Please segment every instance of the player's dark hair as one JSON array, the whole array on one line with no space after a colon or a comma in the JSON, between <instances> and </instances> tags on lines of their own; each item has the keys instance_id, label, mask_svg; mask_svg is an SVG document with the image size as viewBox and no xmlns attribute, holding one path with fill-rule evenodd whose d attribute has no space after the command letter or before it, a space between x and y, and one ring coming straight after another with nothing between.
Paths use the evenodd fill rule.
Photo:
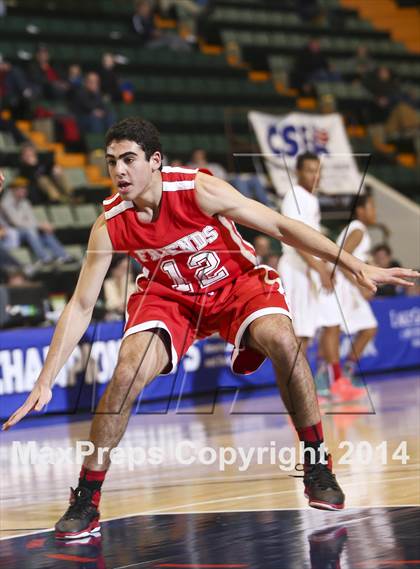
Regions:
<instances>
[{"instance_id":1,"label":"player's dark hair","mask_svg":"<svg viewBox=\"0 0 420 569\"><path fill-rule=\"evenodd\" d=\"M382 243L377 245L372 249L372 253L373 255L379 252L380 251L384 251L390 256L392 255L392 251L389 245L385 243Z\"/></svg>"},{"instance_id":2,"label":"player's dark hair","mask_svg":"<svg viewBox=\"0 0 420 569\"><path fill-rule=\"evenodd\" d=\"M361 207L365 207L370 198L372 198L372 194L368 189L367 191L361 194L356 195L354 198L352 206L352 211L356 211L357 208Z\"/></svg>"},{"instance_id":3,"label":"player's dark hair","mask_svg":"<svg viewBox=\"0 0 420 569\"><path fill-rule=\"evenodd\" d=\"M308 151L299 155L298 155L296 163L296 168L298 171L302 169L304 165L304 162L308 160L315 160L319 162L320 159L319 159L318 155L312 152Z\"/></svg>"},{"instance_id":4,"label":"player's dark hair","mask_svg":"<svg viewBox=\"0 0 420 569\"><path fill-rule=\"evenodd\" d=\"M152 155L157 151L162 152L159 130L150 122L139 117L130 117L122 120L113 125L107 132L105 136L105 144L107 148L112 141L130 140L137 143L145 153L146 160L149 160Z\"/></svg>"}]
</instances>

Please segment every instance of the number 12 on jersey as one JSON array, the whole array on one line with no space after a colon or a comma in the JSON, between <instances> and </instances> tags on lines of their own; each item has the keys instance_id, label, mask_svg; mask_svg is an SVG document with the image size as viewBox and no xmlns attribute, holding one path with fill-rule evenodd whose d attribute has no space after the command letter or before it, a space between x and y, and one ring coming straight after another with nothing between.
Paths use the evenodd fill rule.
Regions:
<instances>
[{"instance_id":1,"label":"number 12 on jersey","mask_svg":"<svg viewBox=\"0 0 420 569\"><path fill-rule=\"evenodd\" d=\"M188 259L187 263L188 269L195 269L194 278L198 281L200 288L206 288L227 277L229 273L225 267L219 267L220 263L220 257L213 251L202 251L191 255ZM193 292L194 288L191 282L189 282L183 277L175 260L171 259L162 263L160 268L168 275L173 282L172 288L180 292Z\"/></svg>"}]
</instances>

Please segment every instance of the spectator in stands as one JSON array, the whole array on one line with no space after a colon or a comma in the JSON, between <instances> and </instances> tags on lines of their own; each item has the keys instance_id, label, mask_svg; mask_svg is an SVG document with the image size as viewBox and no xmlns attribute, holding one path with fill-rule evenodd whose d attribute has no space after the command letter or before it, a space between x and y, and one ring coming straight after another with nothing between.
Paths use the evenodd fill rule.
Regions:
<instances>
[{"instance_id":1,"label":"spectator in stands","mask_svg":"<svg viewBox=\"0 0 420 569\"><path fill-rule=\"evenodd\" d=\"M296 8L299 15L303 23L309 24L313 23L321 17L324 14L319 5L318 0L296 0Z\"/></svg>"},{"instance_id":2,"label":"spectator in stands","mask_svg":"<svg viewBox=\"0 0 420 569\"><path fill-rule=\"evenodd\" d=\"M6 246L6 242L9 238L8 233L8 228L7 223L1 215L1 210L0 212L0 282L5 282L9 271L14 268L20 268L20 264L18 262L8 251L8 247ZM0 194L2 193L5 179L3 172L0 169Z\"/></svg>"},{"instance_id":3,"label":"spectator in stands","mask_svg":"<svg viewBox=\"0 0 420 569\"><path fill-rule=\"evenodd\" d=\"M197 24L200 17L209 4L209 0L182 0L182 3L177 0L160 0L160 11L166 16L171 16L171 12L178 21L179 27L179 31L186 40L191 43L196 42L197 38Z\"/></svg>"},{"instance_id":4,"label":"spectator in stands","mask_svg":"<svg viewBox=\"0 0 420 569\"><path fill-rule=\"evenodd\" d=\"M266 257L266 264L271 267L277 271L280 259L280 255L276 253L272 252Z\"/></svg>"},{"instance_id":5,"label":"spectator in stands","mask_svg":"<svg viewBox=\"0 0 420 569\"><path fill-rule=\"evenodd\" d=\"M4 282L4 281L11 270L16 269L20 269L21 267L20 263L9 253L9 248L5 246L4 242L7 237L7 227L0 224L0 282Z\"/></svg>"},{"instance_id":6,"label":"spectator in stands","mask_svg":"<svg viewBox=\"0 0 420 569\"><path fill-rule=\"evenodd\" d=\"M291 83L293 87L298 89L303 95L310 96L316 96L314 82L320 81L333 80L337 80L337 74L331 71L328 59L321 53L320 42L316 39L311 39L307 45L296 57L291 73Z\"/></svg>"},{"instance_id":7,"label":"spectator in stands","mask_svg":"<svg viewBox=\"0 0 420 569\"><path fill-rule=\"evenodd\" d=\"M206 150L201 149L197 149L192 152L191 160L187 167L194 168L198 168L202 170L209 170L214 176L228 181L240 192L247 197L255 199L267 206L268 200L266 190L258 175L253 173L236 175L229 175L223 166L218 163L208 162Z\"/></svg>"},{"instance_id":8,"label":"spectator in stands","mask_svg":"<svg viewBox=\"0 0 420 569\"><path fill-rule=\"evenodd\" d=\"M18 232L12 227L11 227L6 218L0 207L0 241L4 249L9 250L19 246L19 239Z\"/></svg>"},{"instance_id":9,"label":"spectator in stands","mask_svg":"<svg viewBox=\"0 0 420 569\"><path fill-rule=\"evenodd\" d=\"M36 218L31 203L28 199L28 181L21 177L14 180L5 194L1 201L1 209L7 220L10 225L17 230L20 243L27 243L33 252L39 265L51 263L53 261L59 264L75 261L65 250L54 234L54 227L49 223L39 224Z\"/></svg>"},{"instance_id":10,"label":"spectator in stands","mask_svg":"<svg viewBox=\"0 0 420 569\"><path fill-rule=\"evenodd\" d=\"M254 246L257 260L257 264L264 264L267 258L271 253L271 245L270 240L267 236L263 235L257 235L254 239ZM277 265L275 268L277 269Z\"/></svg>"},{"instance_id":11,"label":"spectator in stands","mask_svg":"<svg viewBox=\"0 0 420 569\"><path fill-rule=\"evenodd\" d=\"M61 79L59 74L55 68L50 64L50 54L48 49L45 45L41 44L35 53L35 58L30 66L29 71L30 80L34 90L38 96L49 100L63 97L67 90L66 82Z\"/></svg>"},{"instance_id":12,"label":"spectator in stands","mask_svg":"<svg viewBox=\"0 0 420 569\"><path fill-rule=\"evenodd\" d=\"M12 64L8 61L3 59L0 53L0 109L8 108L15 119L21 119L29 117L31 113L31 105L34 94L24 72L17 66Z\"/></svg>"},{"instance_id":13,"label":"spectator in stands","mask_svg":"<svg viewBox=\"0 0 420 569\"><path fill-rule=\"evenodd\" d=\"M128 298L136 289L130 268L130 261L128 255L116 255L112 262L109 273L109 277L104 280L104 292L105 306L107 313L107 319L113 320L124 318Z\"/></svg>"},{"instance_id":14,"label":"spectator in stands","mask_svg":"<svg viewBox=\"0 0 420 569\"><path fill-rule=\"evenodd\" d=\"M32 203L37 204L47 201L56 202L67 202L71 200L73 189L68 183L60 166L54 164L53 159L51 155L41 158L38 154L36 149L32 143L28 142L23 144L21 148L19 168L19 175L29 180L29 196Z\"/></svg>"},{"instance_id":15,"label":"spectator in stands","mask_svg":"<svg viewBox=\"0 0 420 569\"><path fill-rule=\"evenodd\" d=\"M12 136L15 144L19 145L25 142L28 142L28 140L23 134L16 126L14 121L10 120L4 119L0 116L0 132L8 133Z\"/></svg>"},{"instance_id":16,"label":"spectator in stands","mask_svg":"<svg viewBox=\"0 0 420 569\"><path fill-rule=\"evenodd\" d=\"M102 93L99 75L95 72L88 72L85 77L84 84L75 94L71 104L72 109L77 118L81 132L96 133L103 133L112 125L115 120L115 114L107 104Z\"/></svg>"},{"instance_id":17,"label":"spectator in stands","mask_svg":"<svg viewBox=\"0 0 420 569\"><path fill-rule=\"evenodd\" d=\"M358 46L355 56L352 61L352 67L356 75L356 79L363 82L368 74L372 73L375 68L375 63L373 59L372 59L366 46L362 44Z\"/></svg>"},{"instance_id":18,"label":"spectator in stands","mask_svg":"<svg viewBox=\"0 0 420 569\"><path fill-rule=\"evenodd\" d=\"M11 270L8 273L6 282L7 286L14 287L19 287L34 286L33 282L29 280L22 269L18 267L16 267Z\"/></svg>"},{"instance_id":19,"label":"spectator in stands","mask_svg":"<svg viewBox=\"0 0 420 569\"><path fill-rule=\"evenodd\" d=\"M67 88L67 97L69 98L73 97L75 93L78 89L82 87L83 81L83 75L81 66L77 63L73 63L68 67L67 78L68 87Z\"/></svg>"},{"instance_id":20,"label":"spectator in stands","mask_svg":"<svg viewBox=\"0 0 420 569\"><path fill-rule=\"evenodd\" d=\"M192 153L190 161L188 165L189 168L198 168L202 170L207 170L211 172L211 174L219 178L226 180L228 179L228 174L225 168L221 164L214 162L208 162L207 152L203 149L195 149Z\"/></svg>"},{"instance_id":21,"label":"spectator in stands","mask_svg":"<svg viewBox=\"0 0 420 569\"><path fill-rule=\"evenodd\" d=\"M108 102L120 102L122 98L120 84L115 68L115 59L112 53L104 53L102 57L101 64L99 71L99 75L101 84L101 90Z\"/></svg>"},{"instance_id":22,"label":"spectator in stands","mask_svg":"<svg viewBox=\"0 0 420 569\"><path fill-rule=\"evenodd\" d=\"M400 93L399 100L393 108L389 116L385 125L385 132L390 137L413 137L419 162L420 164L420 100L417 92L413 86L409 86L405 91Z\"/></svg>"},{"instance_id":23,"label":"spectator in stands","mask_svg":"<svg viewBox=\"0 0 420 569\"><path fill-rule=\"evenodd\" d=\"M156 28L154 19L155 17L155 9L151 0L137 0L135 8L135 12L132 18L132 22L134 30L138 36L143 46L149 48L167 48L175 50L190 50L190 45L176 34L168 33Z\"/></svg>"},{"instance_id":24,"label":"spectator in stands","mask_svg":"<svg viewBox=\"0 0 420 569\"><path fill-rule=\"evenodd\" d=\"M179 158L174 158L170 160L169 165L171 167L186 167L183 161Z\"/></svg>"},{"instance_id":25,"label":"spectator in stands","mask_svg":"<svg viewBox=\"0 0 420 569\"><path fill-rule=\"evenodd\" d=\"M372 251L373 261L375 265L384 268L400 267L401 266L399 262L393 258L392 251L390 247L386 243L382 243L375 246ZM387 284L378 286L376 296L394 296L399 293L399 289L395 285Z\"/></svg>"},{"instance_id":26,"label":"spectator in stands","mask_svg":"<svg viewBox=\"0 0 420 569\"><path fill-rule=\"evenodd\" d=\"M382 64L374 73L368 74L365 78L364 83L365 87L369 90L373 97L370 108L370 122L373 124L385 123L389 116L394 106L400 97L400 89L398 81L389 68Z\"/></svg>"}]
</instances>

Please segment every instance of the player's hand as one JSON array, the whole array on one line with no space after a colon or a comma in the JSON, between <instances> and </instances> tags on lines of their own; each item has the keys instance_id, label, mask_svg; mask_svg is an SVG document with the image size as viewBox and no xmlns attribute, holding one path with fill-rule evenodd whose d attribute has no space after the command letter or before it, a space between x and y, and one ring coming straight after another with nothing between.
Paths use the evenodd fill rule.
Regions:
<instances>
[{"instance_id":1,"label":"player's hand","mask_svg":"<svg viewBox=\"0 0 420 569\"><path fill-rule=\"evenodd\" d=\"M0 193L2 192L4 185L5 177L2 171L0 169Z\"/></svg>"},{"instance_id":2,"label":"player's hand","mask_svg":"<svg viewBox=\"0 0 420 569\"><path fill-rule=\"evenodd\" d=\"M383 284L391 284L397 286L402 286L409 287L414 285L414 282L407 279L415 279L420 277L420 273L416 271L399 267L386 269L381 268L371 265L364 264L364 266L360 272L355 275L358 284L376 294L377 286Z\"/></svg>"},{"instance_id":3,"label":"player's hand","mask_svg":"<svg viewBox=\"0 0 420 569\"><path fill-rule=\"evenodd\" d=\"M330 271L325 264L326 263L322 263L319 268L318 271L320 277L322 288L326 290L328 292L332 292L334 289L334 280L331 275Z\"/></svg>"},{"instance_id":4,"label":"player's hand","mask_svg":"<svg viewBox=\"0 0 420 569\"><path fill-rule=\"evenodd\" d=\"M33 410L40 411L50 400L52 396L52 392L49 386L43 383L37 383L23 405L16 410L2 426L3 431L7 430L18 422L29 413Z\"/></svg>"}]
</instances>

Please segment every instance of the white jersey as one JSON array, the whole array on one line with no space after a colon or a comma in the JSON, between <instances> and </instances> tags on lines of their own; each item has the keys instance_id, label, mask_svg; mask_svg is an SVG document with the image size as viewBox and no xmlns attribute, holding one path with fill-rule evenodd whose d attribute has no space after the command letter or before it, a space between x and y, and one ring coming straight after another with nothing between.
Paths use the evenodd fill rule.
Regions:
<instances>
[{"instance_id":1,"label":"white jersey","mask_svg":"<svg viewBox=\"0 0 420 569\"><path fill-rule=\"evenodd\" d=\"M279 270L293 318L294 329L297 336L309 338L313 337L318 327L320 304L319 294L321 287L319 276L317 272L309 268L306 263L294 248L283 244L284 253L280 259ZM288 191L283 200L281 211L284 215L302 222L320 232L320 210L318 198L298 184ZM333 325L339 324L339 320L333 323ZM331 296L331 300L336 300Z\"/></svg>"},{"instance_id":2,"label":"white jersey","mask_svg":"<svg viewBox=\"0 0 420 569\"><path fill-rule=\"evenodd\" d=\"M287 192L283 200L281 208L281 213L286 216L301 221L316 230L320 232L320 210L318 198L314 195L299 185L295 185L292 189ZM288 262L305 270L307 266L296 250L293 247L283 244L284 256L287 258Z\"/></svg>"},{"instance_id":3,"label":"white jersey","mask_svg":"<svg viewBox=\"0 0 420 569\"><path fill-rule=\"evenodd\" d=\"M362 231L363 235L362 239L352 253L355 257L365 262L369 259L370 252L371 248L371 239L366 226L362 222L358 220L352 220L349 225L345 227L338 237L336 242L338 246L342 245L344 240L351 235L352 231L358 230Z\"/></svg>"},{"instance_id":4,"label":"white jersey","mask_svg":"<svg viewBox=\"0 0 420 569\"><path fill-rule=\"evenodd\" d=\"M377 322L369 303L363 297L359 289L352 283L338 270L337 277L336 292L344 319L342 324L342 328L345 333L353 334L363 330L377 327ZM360 220L353 220L340 234L337 240L337 245L341 246L343 242L353 231L358 230L363 231L363 236L359 244L354 250L352 254L356 257L364 262L368 261L371 247L371 240L366 226Z\"/></svg>"}]
</instances>

